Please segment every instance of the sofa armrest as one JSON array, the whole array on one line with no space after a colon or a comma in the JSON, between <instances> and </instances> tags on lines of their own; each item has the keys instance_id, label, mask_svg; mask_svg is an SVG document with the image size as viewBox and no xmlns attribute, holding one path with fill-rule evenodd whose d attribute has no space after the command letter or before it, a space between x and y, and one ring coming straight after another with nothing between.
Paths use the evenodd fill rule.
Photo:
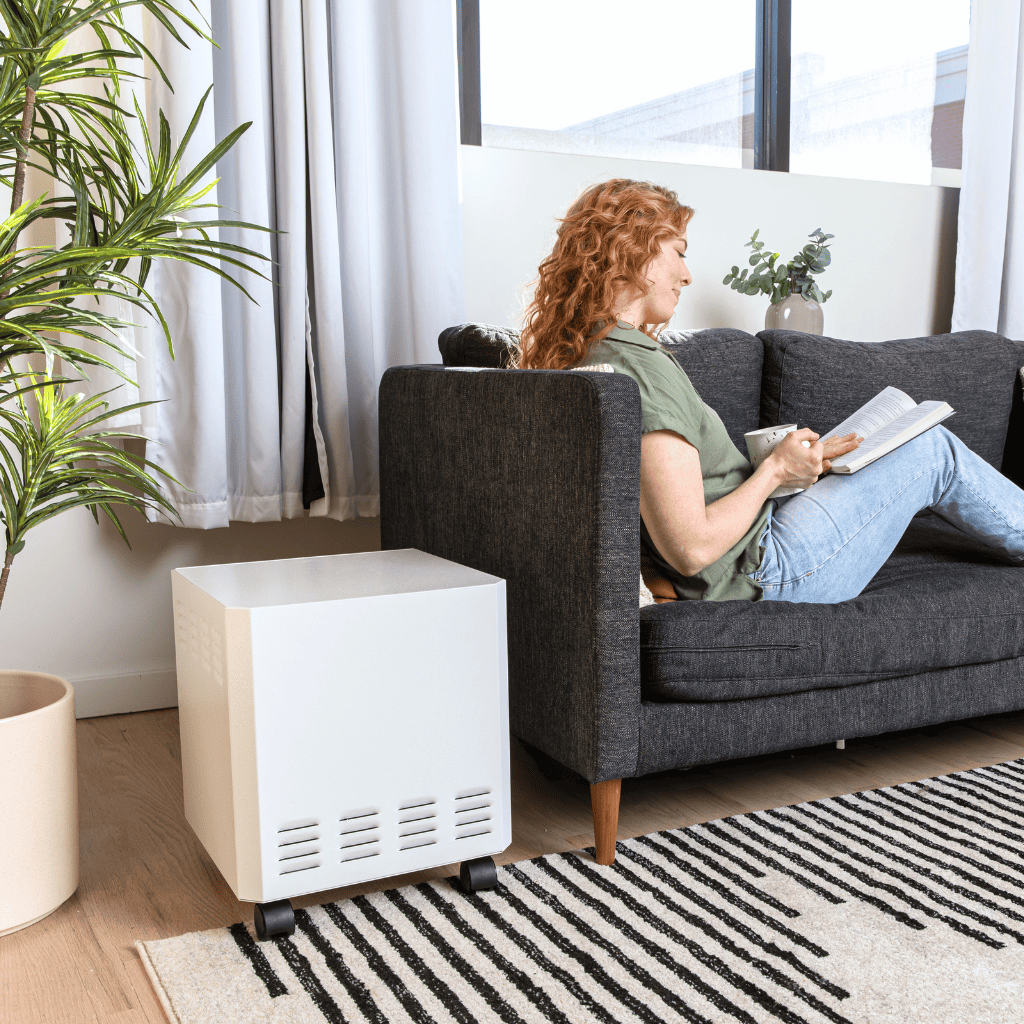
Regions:
<instances>
[{"instance_id":1,"label":"sofa armrest","mask_svg":"<svg viewBox=\"0 0 1024 1024\"><path fill-rule=\"evenodd\" d=\"M379 404L382 549L417 548L507 580L510 717L511 731L595 783L636 774L638 757L640 686L638 591L640 546L639 527L640 407L637 383L626 375L571 371L461 370L420 366L389 368L382 377Z\"/></svg>"}]
</instances>

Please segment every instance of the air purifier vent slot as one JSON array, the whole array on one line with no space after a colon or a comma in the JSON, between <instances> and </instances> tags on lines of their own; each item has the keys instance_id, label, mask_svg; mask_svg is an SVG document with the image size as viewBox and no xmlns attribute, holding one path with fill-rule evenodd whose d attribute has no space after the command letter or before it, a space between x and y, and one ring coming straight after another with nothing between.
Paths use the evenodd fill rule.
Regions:
<instances>
[{"instance_id":1,"label":"air purifier vent slot","mask_svg":"<svg viewBox=\"0 0 1024 1024\"><path fill-rule=\"evenodd\" d=\"M340 834L344 836L375 832L379 829L379 820L375 819L367 819L359 821L341 822Z\"/></svg>"},{"instance_id":2,"label":"air purifier vent slot","mask_svg":"<svg viewBox=\"0 0 1024 1024\"><path fill-rule=\"evenodd\" d=\"M401 812L419 809L435 805L437 799L430 797L424 797L411 800L399 805L399 811Z\"/></svg>"},{"instance_id":3,"label":"air purifier vent slot","mask_svg":"<svg viewBox=\"0 0 1024 1024\"><path fill-rule=\"evenodd\" d=\"M491 794L491 789L487 787L476 787L476 788L464 790L457 794L455 798L457 803L477 797L486 796Z\"/></svg>"},{"instance_id":4,"label":"air purifier vent slot","mask_svg":"<svg viewBox=\"0 0 1024 1024\"><path fill-rule=\"evenodd\" d=\"M373 808L367 807L348 811L341 815L339 820L343 822L347 822L375 816L379 813L379 808Z\"/></svg>"},{"instance_id":5,"label":"air purifier vent slot","mask_svg":"<svg viewBox=\"0 0 1024 1024\"><path fill-rule=\"evenodd\" d=\"M278 848L283 848L306 844L317 841L320 837L318 832L311 833L303 831L292 834L284 834L278 844Z\"/></svg>"},{"instance_id":6,"label":"air purifier vent slot","mask_svg":"<svg viewBox=\"0 0 1024 1024\"><path fill-rule=\"evenodd\" d=\"M366 849L356 848L349 852L345 853L342 857L342 862L354 861L376 856L380 854L380 849Z\"/></svg>"},{"instance_id":7,"label":"air purifier vent slot","mask_svg":"<svg viewBox=\"0 0 1024 1024\"><path fill-rule=\"evenodd\" d=\"M420 835L436 832L436 827L434 824L426 825L421 825L417 824L400 829L400 837Z\"/></svg>"},{"instance_id":8,"label":"air purifier vent slot","mask_svg":"<svg viewBox=\"0 0 1024 1024\"><path fill-rule=\"evenodd\" d=\"M278 875L285 875L317 868L321 867L319 859L308 863L299 861L293 862L290 861L282 865Z\"/></svg>"},{"instance_id":9,"label":"air purifier vent slot","mask_svg":"<svg viewBox=\"0 0 1024 1024\"><path fill-rule=\"evenodd\" d=\"M299 851L283 853L279 858L279 862L281 863L306 857L316 855L320 853L319 847L308 848L303 843L303 848Z\"/></svg>"},{"instance_id":10,"label":"air purifier vent slot","mask_svg":"<svg viewBox=\"0 0 1024 1024\"><path fill-rule=\"evenodd\" d=\"M479 798L467 801L456 808L456 814L460 816L475 813L473 812L483 811L488 814L491 813L487 810L491 805L491 801L487 798Z\"/></svg>"},{"instance_id":11,"label":"air purifier vent slot","mask_svg":"<svg viewBox=\"0 0 1024 1024\"><path fill-rule=\"evenodd\" d=\"M489 825L486 827L480 827L471 831L459 832L456 837L457 840L462 839L469 838L490 833L492 830Z\"/></svg>"},{"instance_id":12,"label":"air purifier vent slot","mask_svg":"<svg viewBox=\"0 0 1024 1024\"><path fill-rule=\"evenodd\" d=\"M399 849L403 851L418 848L424 846L436 844L437 840L435 836L412 835L405 841L401 843Z\"/></svg>"},{"instance_id":13,"label":"air purifier vent slot","mask_svg":"<svg viewBox=\"0 0 1024 1024\"><path fill-rule=\"evenodd\" d=\"M432 810L425 813L421 810L414 812L407 812L406 815L400 818L400 823L403 824L430 820L436 818L436 813Z\"/></svg>"},{"instance_id":14,"label":"air purifier vent slot","mask_svg":"<svg viewBox=\"0 0 1024 1024\"><path fill-rule=\"evenodd\" d=\"M319 823L318 819L300 819L282 824L277 830L279 834L289 832L293 832L300 829L313 828L318 827Z\"/></svg>"}]
</instances>

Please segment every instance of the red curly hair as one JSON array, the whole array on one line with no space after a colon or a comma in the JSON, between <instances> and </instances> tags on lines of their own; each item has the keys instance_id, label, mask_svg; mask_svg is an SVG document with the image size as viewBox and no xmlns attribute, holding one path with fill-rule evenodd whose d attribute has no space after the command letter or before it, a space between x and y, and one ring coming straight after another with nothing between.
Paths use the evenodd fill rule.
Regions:
<instances>
[{"instance_id":1,"label":"red curly hair","mask_svg":"<svg viewBox=\"0 0 1024 1024\"><path fill-rule=\"evenodd\" d=\"M660 185L626 179L612 179L589 188L577 199L560 223L553 252L541 263L533 299L525 314L516 366L525 369L560 369L574 366L584 358L590 346L605 337L616 325L616 306L623 294L644 295L650 289L644 273L665 239L682 233L695 210L679 203L676 193ZM641 325L641 329L653 338L658 325Z\"/></svg>"}]
</instances>

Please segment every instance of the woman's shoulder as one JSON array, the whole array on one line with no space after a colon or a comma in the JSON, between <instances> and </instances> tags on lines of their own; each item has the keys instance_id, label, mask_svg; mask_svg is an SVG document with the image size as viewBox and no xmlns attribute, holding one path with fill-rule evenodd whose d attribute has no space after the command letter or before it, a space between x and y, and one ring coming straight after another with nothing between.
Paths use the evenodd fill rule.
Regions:
<instances>
[{"instance_id":1,"label":"woman's shoulder","mask_svg":"<svg viewBox=\"0 0 1024 1024\"><path fill-rule=\"evenodd\" d=\"M617 368L627 369L658 366L658 361L663 358L663 351L659 343L638 330L627 325L623 325L612 330L607 336L592 344L583 360L578 364L578 368L600 364L609 364Z\"/></svg>"}]
</instances>

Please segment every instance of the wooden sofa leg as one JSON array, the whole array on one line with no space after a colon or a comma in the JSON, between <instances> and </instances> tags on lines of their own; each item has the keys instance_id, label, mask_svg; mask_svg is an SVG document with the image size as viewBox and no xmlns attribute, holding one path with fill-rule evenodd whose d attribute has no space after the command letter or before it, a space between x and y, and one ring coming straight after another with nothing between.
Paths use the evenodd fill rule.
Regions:
<instances>
[{"instance_id":1,"label":"wooden sofa leg","mask_svg":"<svg viewBox=\"0 0 1024 1024\"><path fill-rule=\"evenodd\" d=\"M596 784L591 784L591 793L597 863L610 866L614 861L621 788L621 779L615 779Z\"/></svg>"}]
</instances>

